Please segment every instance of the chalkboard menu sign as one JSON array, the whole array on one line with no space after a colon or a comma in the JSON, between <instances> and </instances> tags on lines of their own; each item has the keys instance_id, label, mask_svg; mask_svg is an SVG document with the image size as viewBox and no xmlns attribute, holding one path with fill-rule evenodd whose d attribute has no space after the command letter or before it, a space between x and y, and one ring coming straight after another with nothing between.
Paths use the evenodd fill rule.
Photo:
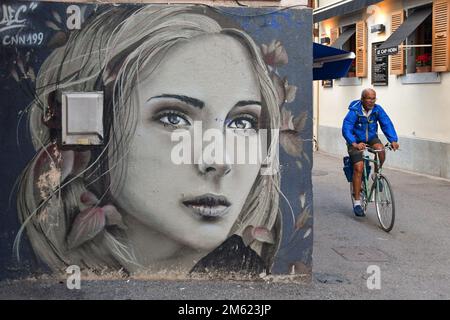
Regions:
<instances>
[{"instance_id":1,"label":"chalkboard menu sign","mask_svg":"<svg viewBox=\"0 0 450 320\"><path fill-rule=\"evenodd\" d=\"M375 53L377 49L383 42L378 42L376 43L372 43L372 85L378 86L383 86L388 85L388 55L380 56Z\"/></svg>"}]
</instances>

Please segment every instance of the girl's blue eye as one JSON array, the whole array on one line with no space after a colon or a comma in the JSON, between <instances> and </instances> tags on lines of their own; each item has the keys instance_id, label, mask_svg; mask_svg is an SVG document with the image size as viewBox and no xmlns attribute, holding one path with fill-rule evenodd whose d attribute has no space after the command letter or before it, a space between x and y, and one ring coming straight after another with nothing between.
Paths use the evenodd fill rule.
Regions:
<instances>
[{"instance_id":1,"label":"girl's blue eye","mask_svg":"<svg viewBox=\"0 0 450 320\"><path fill-rule=\"evenodd\" d=\"M167 125L177 127L181 127L190 125L190 122L183 116L176 113L172 111L170 111L160 115L157 120L165 125Z\"/></svg>"},{"instance_id":2,"label":"girl's blue eye","mask_svg":"<svg viewBox=\"0 0 450 320\"><path fill-rule=\"evenodd\" d=\"M257 125L256 121L257 120L252 117L239 117L234 119L229 123L228 127L233 129L242 130L247 130L251 129L256 130Z\"/></svg>"}]
</instances>

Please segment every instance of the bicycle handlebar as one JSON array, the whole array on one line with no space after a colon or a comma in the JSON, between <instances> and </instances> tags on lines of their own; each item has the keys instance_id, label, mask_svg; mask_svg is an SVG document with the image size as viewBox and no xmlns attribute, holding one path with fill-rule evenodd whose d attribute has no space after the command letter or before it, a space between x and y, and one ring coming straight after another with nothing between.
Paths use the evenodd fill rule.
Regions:
<instances>
[{"instance_id":1,"label":"bicycle handlebar","mask_svg":"<svg viewBox=\"0 0 450 320\"><path fill-rule=\"evenodd\" d=\"M359 151L364 152L362 151L366 150L373 153L381 152L385 150L390 150L390 151L394 150L392 146L392 144L388 143L382 148L384 149L374 149L370 147L367 143L365 149ZM399 150L398 148L397 150Z\"/></svg>"}]
</instances>

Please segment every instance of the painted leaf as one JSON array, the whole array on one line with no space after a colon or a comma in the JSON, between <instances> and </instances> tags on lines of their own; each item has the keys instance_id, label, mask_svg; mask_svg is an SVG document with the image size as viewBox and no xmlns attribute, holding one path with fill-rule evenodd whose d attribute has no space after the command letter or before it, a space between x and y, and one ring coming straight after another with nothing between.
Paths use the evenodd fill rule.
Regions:
<instances>
[{"instance_id":1,"label":"painted leaf","mask_svg":"<svg viewBox=\"0 0 450 320\"><path fill-rule=\"evenodd\" d=\"M271 41L268 47L268 52L272 52L275 51L276 45L276 41L275 39Z\"/></svg>"},{"instance_id":2,"label":"painted leaf","mask_svg":"<svg viewBox=\"0 0 450 320\"><path fill-rule=\"evenodd\" d=\"M74 151L70 150L66 151L62 151L62 158L61 177L61 181L64 181L67 177L72 172L74 164L74 160L75 156L74 155Z\"/></svg>"},{"instance_id":3,"label":"painted leaf","mask_svg":"<svg viewBox=\"0 0 450 320\"><path fill-rule=\"evenodd\" d=\"M92 240L96 236L104 229L105 225L105 211L101 208L88 208L79 213L76 217L72 226L72 228L68 236L67 241L69 249L75 248L81 245L87 241Z\"/></svg>"},{"instance_id":4,"label":"painted leaf","mask_svg":"<svg viewBox=\"0 0 450 320\"><path fill-rule=\"evenodd\" d=\"M269 230L267 228L263 227L255 227L254 229L253 227L252 233L255 240L272 244L275 242L273 236Z\"/></svg>"},{"instance_id":5,"label":"painted leaf","mask_svg":"<svg viewBox=\"0 0 450 320\"><path fill-rule=\"evenodd\" d=\"M98 199L92 192L87 191L83 193L82 193L80 197L80 201L85 205L88 206L92 206L90 207L97 205L98 201Z\"/></svg>"},{"instance_id":6,"label":"painted leaf","mask_svg":"<svg viewBox=\"0 0 450 320\"><path fill-rule=\"evenodd\" d=\"M245 228L243 233L242 235L243 241L246 246L250 245L254 240L258 241L272 244L274 243L274 239L272 234L271 233L267 228L263 227L255 227L250 225Z\"/></svg>"},{"instance_id":7,"label":"painted leaf","mask_svg":"<svg viewBox=\"0 0 450 320\"><path fill-rule=\"evenodd\" d=\"M275 66L275 55L274 51L270 51L271 49L269 44L269 47L265 47L265 52L263 57L266 64L270 66Z\"/></svg>"},{"instance_id":8,"label":"painted leaf","mask_svg":"<svg viewBox=\"0 0 450 320\"><path fill-rule=\"evenodd\" d=\"M107 205L103 207L103 209L105 213L106 221L106 225L114 225L124 230L128 229L127 228L127 227L123 222L121 214L118 211L115 206L111 205Z\"/></svg>"},{"instance_id":9,"label":"painted leaf","mask_svg":"<svg viewBox=\"0 0 450 320\"><path fill-rule=\"evenodd\" d=\"M295 229L298 230L304 227L306 223L310 216L310 212L309 208L305 208L305 209L302 213L297 219L295 226Z\"/></svg>"},{"instance_id":10,"label":"painted leaf","mask_svg":"<svg viewBox=\"0 0 450 320\"><path fill-rule=\"evenodd\" d=\"M303 151L302 154L304 158L305 158L308 163L312 163L311 162L310 158L307 152Z\"/></svg>"},{"instance_id":11,"label":"painted leaf","mask_svg":"<svg viewBox=\"0 0 450 320\"><path fill-rule=\"evenodd\" d=\"M86 169L90 161L91 153L90 151L85 151L81 152L75 152L74 163L73 167L72 174L76 176Z\"/></svg>"},{"instance_id":12,"label":"painted leaf","mask_svg":"<svg viewBox=\"0 0 450 320\"><path fill-rule=\"evenodd\" d=\"M89 163L90 159L90 151L76 152L71 150L66 151L62 151L62 156L61 181L64 181L65 178L71 174L75 176L79 174L86 168Z\"/></svg>"},{"instance_id":13,"label":"painted leaf","mask_svg":"<svg viewBox=\"0 0 450 320\"><path fill-rule=\"evenodd\" d=\"M252 225L248 225L244 230L242 234L242 239L245 245L247 246L251 244L254 240L252 232L254 227Z\"/></svg>"},{"instance_id":14,"label":"painted leaf","mask_svg":"<svg viewBox=\"0 0 450 320\"><path fill-rule=\"evenodd\" d=\"M311 233L312 229L310 227L305 233L303 237L305 240Z\"/></svg>"},{"instance_id":15,"label":"painted leaf","mask_svg":"<svg viewBox=\"0 0 450 320\"><path fill-rule=\"evenodd\" d=\"M36 78L35 72L34 71L32 67L29 67L27 74L27 75L31 80L31 81L35 82Z\"/></svg>"},{"instance_id":16,"label":"painted leaf","mask_svg":"<svg viewBox=\"0 0 450 320\"><path fill-rule=\"evenodd\" d=\"M19 57L21 56L18 57L16 62L19 69L23 76L24 75L26 74L23 62L21 58Z\"/></svg>"},{"instance_id":17,"label":"painted leaf","mask_svg":"<svg viewBox=\"0 0 450 320\"><path fill-rule=\"evenodd\" d=\"M20 79L16 70L14 66L11 69L10 73L13 78L14 78L17 83L18 81L19 83Z\"/></svg>"},{"instance_id":18,"label":"painted leaf","mask_svg":"<svg viewBox=\"0 0 450 320\"><path fill-rule=\"evenodd\" d=\"M52 10L52 14L55 19L58 23L62 23L62 20L59 14L57 13L59 12L53 11Z\"/></svg>"},{"instance_id":19,"label":"painted leaf","mask_svg":"<svg viewBox=\"0 0 450 320\"><path fill-rule=\"evenodd\" d=\"M307 112L302 112L293 120L294 126L296 131L300 132L305 128L307 117L308 117Z\"/></svg>"},{"instance_id":20,"label":"painted leaf","mask_svg":"<svg viewBox=\"0 0 450 320\"><path fill-rule=\"evenodd\" d=\"M303 194L300 194L299 199L300 197L300 203L302 208L304 208L305 203L306 199L306 197L305 193L301 193Z\"/></svg>"},{"instance_id":21,"label":"painted leaf","mask_svg":"<svg viewBox=\"0 0 450 320\"><path fill-rule=\"evenodd\" d=\"M296 132L294 131L282 131L280 134L280 143L283 148L285 152L292 156L296 157L300 157L302 153L303 144L302 140L298 137Z\"/></svg>"},{"instance_id":22,"label":"painted leaf","mask_svg":"<svg viewBox=\"0 0 450 320\"><path fill-rule=\"evenodd\" d=\"M47 47L52 48L56 48L64 45L66 42L68 38L66 33L62 31L58 31L58 32L53 35L53 36L49 41L47 45Z\"/></svg>"},{"instance_id":23,"label":"painted leaf","mask_svg":"<svg viewBox=\"0 0 450 320\"><path fill-rule=\"evenodd\" d=\"M288 58L287 53L280 41L276 40L272 40L272 41L268 46L264 44L262 45L261 46L261 50L263 54L264 60L267 65L274 66L280 66L284 65L288 63Z\"/></svg>"},{"instance_id":24,"label":"painted leaf","mask_svg":"<svg viewBox=\"0 0 450 320\"><path fill-rule=\"evenodd\" d=\"M286 79L285 84L285 96L286 94L285 101L286 103L290 103L294 101L297 90L297 87L292 85L288 85L288 81Z\"/></svg>"},{"instance_id":25,"label":"painted leaf","mask_svg":"<svg viewBox=\"0 0 450 320\"><path fill-rule=\"evenodd\" d=\"M268 54L268 46L266 44L262 44L261 46L261 50L263 55L264 56Z\"/></svg>"},{"instance_id":26,"label":"painted leaf","mask_svg":"<svg viewBox=\"0 0 450 320\"><path fill-rule=\"evenodd\" d=\"M275 50L275 65L279 66L286 65L288 62L288 57L287 53L285 49L282 45L281 42L277 41L277 46Z\"/></svg>"},{"instance_id":27,"label":"painted leaf","mask_svg":"<svg viewBox=\"0 0 450 320\"><path fill-rule=\"evenodd\" d=\"M293 122L293 116L290 110L285 109L287 108L282 108L281 111L281 126L280 130L282 131L291 130L295 130Z\"/></svg>"},{"instance_id":28,"label":"painted leaf","mask_svg":"<svg viewBox=\"0 0 450 320\"><path fill-rule=\"evenodd\" d=\"M51 21L46 21L45 24L52 29L56 31L62 30L59 28L61 27L59 27L54 23Z\"/></svg>"}]
</instances>

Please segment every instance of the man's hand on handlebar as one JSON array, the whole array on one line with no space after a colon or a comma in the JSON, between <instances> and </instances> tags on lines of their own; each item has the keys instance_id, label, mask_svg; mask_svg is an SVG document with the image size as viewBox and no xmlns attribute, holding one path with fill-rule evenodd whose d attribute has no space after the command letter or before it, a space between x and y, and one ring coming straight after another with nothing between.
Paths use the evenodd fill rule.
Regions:
<instances>
[{"instance_id":1,"label":"man's hand on handlebar","mask_svg":"<svg viewBox=\"0 0 450 320\"><path fill-rule=\"evenodd\" d=\"M396 151L397 150L399 149L399 144L396 142L392 142L391 144L392 150Z\"/></svg>"},{"instance_id":2,"label":"man's hand on handlebar","mask_svg":"<svg viewBox=\"0 0 450 320\"><path fill-rule=\"evenodd\" d=\"M356 143L352 143L352 146L358 150L362 151L363 150L366 148L366 144L364 142L358 143L354 142Z\"/></svg>"}]
</instances>

